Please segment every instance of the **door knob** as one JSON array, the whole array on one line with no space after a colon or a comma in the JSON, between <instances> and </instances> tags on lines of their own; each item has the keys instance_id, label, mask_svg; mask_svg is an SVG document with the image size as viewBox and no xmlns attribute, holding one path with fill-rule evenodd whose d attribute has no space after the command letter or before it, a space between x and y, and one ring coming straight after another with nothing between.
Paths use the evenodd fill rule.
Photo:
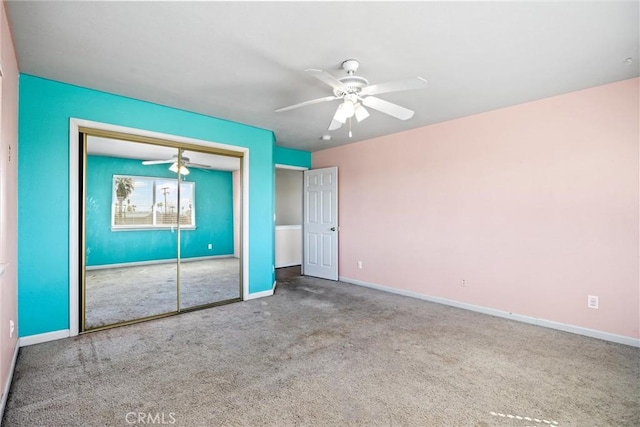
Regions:
<instances>
[{"instance_id":1,"label":"door knob","mask_svg":"<svg viewBox=\"0 0 640 427\"><path fill-rule=\"evenodd\" d=\"M335 227L331 227L330 229L331 231L335 231L337 229Z\"/></svg>"}]
</instances>

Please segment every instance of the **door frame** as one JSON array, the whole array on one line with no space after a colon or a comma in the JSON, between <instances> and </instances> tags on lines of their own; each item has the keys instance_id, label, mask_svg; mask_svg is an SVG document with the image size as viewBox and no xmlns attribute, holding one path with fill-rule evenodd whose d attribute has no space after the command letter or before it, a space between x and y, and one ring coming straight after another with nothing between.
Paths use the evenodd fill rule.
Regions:
<instances>
[{"instance_id":1,"label":"door frame","mask_svg":"<svg viewBox=\"0 0 640 427\"><path fill-rule=\"evenodd\" d=\"M81 221L79 214L79 188L81 155L79 138L80 128L87 128L111 132L115 132L145 138L153 138L194 145L210 149L218 149L237 153L242 156L241 174L241 201L241 257L242 263L241 272L243 300L249 299L249 171L250 167L249 148L158 132L109 124L76 118L70 118L69 127L69 195L69 297L69 336L78 336L80 316L79 310L80 268L80 258L82 250L79 246Z\"/></svg>"},{"instance_id":2,"label":"door frame","mask_svg":"<svg viewBox=\"0 0 640 427\"><path fill-rule=\"evenodd\" d=\"M276 250L275 243L276 223L275 212L277 212L277 206L275 206L276 198L275 177L276 169L284 169L295 170L305 173L303 172L309 170L312 168L305 167L288 165L284 164L275 164L274 167L274 226L274 257L273 264L275 270L275 262ZM302 241L301 243L302 251L301 274L304 275L304 246ZM304 186L301 194L300 194L303 212L303 220L304 218ZM302 233L301 239L304 240L304 236ZM304 175L300 178L304 181ZM303 224L301 224L302 230L303 228ZM276 281L274 275L274 280Z\"/></svg>"}]
</instances>

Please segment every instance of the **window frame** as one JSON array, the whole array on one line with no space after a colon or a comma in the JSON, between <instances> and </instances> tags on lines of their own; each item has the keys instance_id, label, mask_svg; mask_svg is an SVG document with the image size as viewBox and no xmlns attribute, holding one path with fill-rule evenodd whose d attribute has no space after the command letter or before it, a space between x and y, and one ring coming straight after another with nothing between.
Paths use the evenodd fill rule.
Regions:
<instances>
[{"instance_id":1,"label":"window frame","mask_svg":"<svg viewBox=\"0 0 640 427\"><path fill-rule=\"evenodd\" d=\"M111 199L110 214L111 218L110 223L112 232L130 231L174 230L179 227L182 230L196 230L196 203L195 198L196 186L194 181L185 181L181 179L164 177L123 174L113 174L111 182ZM133 180L148 180L151 184L151 190L152 204L151 212L152 222L149 224L116 224L116 214L119 204L119 200L117 196L116 183L118 178L129 178ZM158 184L168 182L172 182L182 187L190 187L187 192L191 194L191 203L190 224L178 223L163 224L158 222L158 203L163 201L158 199ZM176 194L176 204L180 205L179 201ZM180 206L178 208L178 220L180 217L179 213ZM184 194L182 188L179 194Z\"/></svg>"}]
</instances>

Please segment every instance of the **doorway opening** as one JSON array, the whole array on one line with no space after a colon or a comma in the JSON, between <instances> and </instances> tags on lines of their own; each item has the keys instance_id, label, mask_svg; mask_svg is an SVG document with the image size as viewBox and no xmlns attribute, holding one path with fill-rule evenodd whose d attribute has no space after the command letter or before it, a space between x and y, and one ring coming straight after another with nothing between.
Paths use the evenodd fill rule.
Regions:
<instances>
[{"instance_id":1,"label":"doorway opening","mask_svg":"<svg viewBox=\"0 0 640 427\"><path fill-rule=\"evenodd\" d=\"M307 169L288 166L276 165L275 174L275 190L276 194L275 209L276 214L275 221L275 258L276 280L283 280L302 275L302 235L303 213L303 172Z\"/></svg>"},{"instance_id":2,"label":"doorway opening","mask_svg":"<svg viewBox=\"0 0 640 427\"><path fill-rule=\"evenodd\" d=\"M338 280L338 236L339 232L338 221L338 167L315 169L298 168L276 165L276 223L275 230L276 278L286 279L298 275L305 275L332 280Z\"/></svg>"}]
</instances>

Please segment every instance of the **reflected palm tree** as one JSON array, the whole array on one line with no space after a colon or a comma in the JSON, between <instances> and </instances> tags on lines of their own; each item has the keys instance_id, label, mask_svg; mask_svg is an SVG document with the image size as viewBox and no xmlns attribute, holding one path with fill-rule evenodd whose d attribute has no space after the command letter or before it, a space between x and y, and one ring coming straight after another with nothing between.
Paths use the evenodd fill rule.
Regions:
<instances>
[{"instance_id":1,"label":"reflected palm tree","mask_svg":"<svg viewBox=\"0 0 640 427\"><path fill-rule=\"evenodd\" d=\"M118 177L115 182L116 188L116 194L118 201L118 211L120 222L121 222L124 215L123 202L134 190L134 183L132 178L128 177Z\"/></svg>"}]
</instances>

